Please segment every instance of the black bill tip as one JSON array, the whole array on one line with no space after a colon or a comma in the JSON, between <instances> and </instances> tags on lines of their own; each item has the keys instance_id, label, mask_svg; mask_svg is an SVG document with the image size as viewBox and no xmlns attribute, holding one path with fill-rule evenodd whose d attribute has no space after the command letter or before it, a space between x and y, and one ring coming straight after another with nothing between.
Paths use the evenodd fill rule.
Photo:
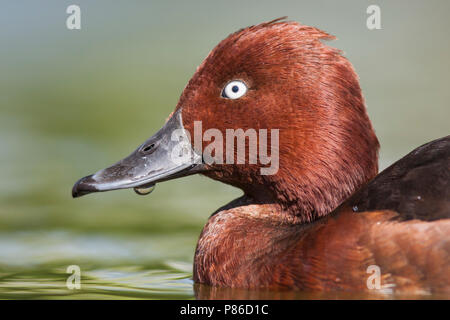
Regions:
<instances>
[{"instance_id":1,"label":"black bill tip","mask_svg":"<svg viewBox=\"0 0 450 320\"><path fill-rule=\"evenodd\" d=\"M92 175L89 175L78 180L74 185L72 189L72 197L75 198L80 197L82 196L90 193L99 191L95 186L96 182L92 177Z\"/></svg>"}]
</instances>

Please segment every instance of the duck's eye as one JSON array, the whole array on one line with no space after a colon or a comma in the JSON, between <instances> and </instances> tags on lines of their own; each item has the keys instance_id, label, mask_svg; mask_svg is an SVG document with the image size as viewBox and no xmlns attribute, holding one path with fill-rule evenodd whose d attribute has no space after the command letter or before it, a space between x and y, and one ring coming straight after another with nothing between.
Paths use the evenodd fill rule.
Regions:
<instances>
[{"instance_id":1,"label":"duck's eye","mask_svg":"<svg viewBox=\"0 0 450 320\"><path fill-rule=\"evenodd\" d=\"M232 99L237 99L241 97L246 94L247 90L247 85L243 82L238 80L234 80L234 81L229 82L224 88L222 92L222 97Z\"/></svg>"}]
</instances>

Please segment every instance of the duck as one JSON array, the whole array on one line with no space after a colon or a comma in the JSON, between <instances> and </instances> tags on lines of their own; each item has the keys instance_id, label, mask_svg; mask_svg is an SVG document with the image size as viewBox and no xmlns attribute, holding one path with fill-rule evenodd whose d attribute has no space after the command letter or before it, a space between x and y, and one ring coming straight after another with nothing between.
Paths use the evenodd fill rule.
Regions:
<instances>
[{"instance_id":1,"label":"duck","mask_svg":"<svg viewBox=\"0 0 450 320\"><path fill-rule=\"evenodd\" d=\"M152 188L158 183L195 174L199 174L243 190L243 195L220 208L210 216L200 235L194 255L193 278L195 283L218 287L273 290L379 292L386 293L450 293L450 135L421 146L379 173L378 168L379 143L367 112L358 77L353 67L340 51L324 42L335 38L324 31L282 18L240 29L221 41L200 64L184 89L174 110L162 128L127 157L111 166L78 180L72 188L73 198L96 192L133 188L139 193ZM250 131L259 132L257 147L270 145L272 160L277 156L277 165L264 174L268 161L250 161L252 149L244 145L244 161L238 162L238 143L222 142L213 146L198 143L226 136L228 130L244 132L244 141L250 141ZM233 161L220 161L229 150ZM213 160L205 160L208 147ZM270 159L259 154L257 160Z\"/></svg>"}]
</instances>

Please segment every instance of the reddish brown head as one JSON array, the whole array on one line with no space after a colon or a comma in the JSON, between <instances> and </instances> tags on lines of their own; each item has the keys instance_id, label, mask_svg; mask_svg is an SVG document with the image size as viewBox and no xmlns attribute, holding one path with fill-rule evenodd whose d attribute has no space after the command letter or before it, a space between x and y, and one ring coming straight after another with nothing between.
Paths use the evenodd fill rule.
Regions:
<instances>
[{"instance_id":1,"label":"reddish brown head","mask_svg":"<svg viewBox=\"0 0 450 320\"><path fill-rule=\"evenodd\" d=\"M320 41L334 38L318 29L291 22L269 22L243 29L231 35L220 43L206 58L188 84L181 97L177 108L181 108L184 127L193 135L193 121L201 121L203 130L217 128L225 134L225 129L279 129L279 171L274 175L260 175L259 165L210 165L204 174L212 178L238 187L255 199L265 202L277 202L304 221L308 221L328 213L378 172L377 157L379 145L366 111L357 77L350 63L335 49L324 44ZM223 98L221 93L226 85L232 80L241 80L248 86L248 92L238 99Z\"/></svg>"},{"instance_id":2,"label":"reddish brown head","mask_svg":"<svg viewBox=\"0 0 450 320\"><path fill-rule=\"evenodd\" d=\"M274 21L243 29L229 36L214 49L199 67L182 94L175 113L164 129L142 145L134 154L110 168L101 171L78 182L74 188L74 197L90 192L147 185L199 171L212 178L239 187L257 203L277 203L297 221L310 221L328 213L377 173L377 156L379 145L366 111L357 77L350 63L335 49L326 45L321 41L334 38L318 29L291 22ZM227 129L255 130L268 129L268 145L271 146L270 131L279 128L279 170L273 175L260 175L261 164L209 164L192 171L192 167L173 165L155 156L168 148L161 148L162 141L168 141L167 129L183 128L194 138L194 121L201 121L202 133L209 129L217 129L225 138ZM232 99L223 92L230 82L235 80L245 85L246 93L236 99ZM196 152L204 151L210 142L206 141ZM227 152L224 142L223 155Z\"/></svg>"}]
</instances>

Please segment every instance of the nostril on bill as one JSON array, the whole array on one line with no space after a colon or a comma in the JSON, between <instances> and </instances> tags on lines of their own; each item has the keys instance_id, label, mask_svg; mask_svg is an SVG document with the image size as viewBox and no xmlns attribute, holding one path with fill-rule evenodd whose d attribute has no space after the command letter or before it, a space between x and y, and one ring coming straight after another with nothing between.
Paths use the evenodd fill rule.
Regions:
<instances>
[{"instance_id":1,"label":"nostril on bill","mask_svg":"<svg viewBox=\"0 0 450 320\"><path fill-rule=\"evenodd\" d=\"M155 149L155 143L152 143L152 144L145 146L141 148L140 152L144 154L148 154L152 153Z\"/></svg>"}]
</instances>

